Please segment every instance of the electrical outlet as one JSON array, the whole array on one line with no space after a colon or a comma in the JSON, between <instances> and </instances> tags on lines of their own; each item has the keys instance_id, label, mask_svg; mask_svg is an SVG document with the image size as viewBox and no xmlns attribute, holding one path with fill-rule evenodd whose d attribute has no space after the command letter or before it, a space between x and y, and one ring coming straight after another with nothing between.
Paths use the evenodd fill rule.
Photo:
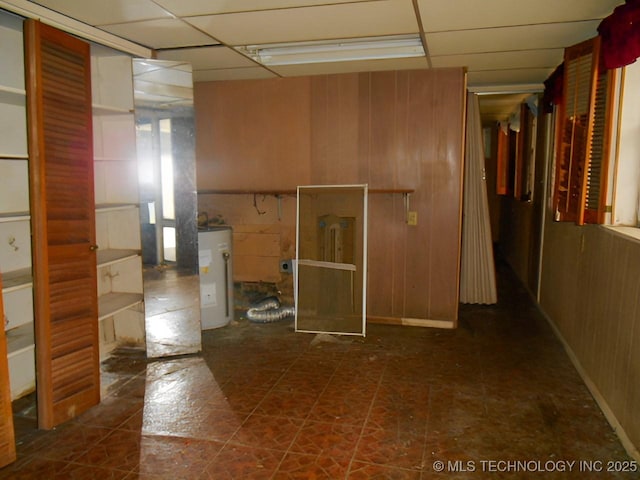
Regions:
<instances>
[{"instance_id":1,"label":"electrical outlet","mask_svg":"<svg viewBox=\"0 0 640 480\"><path fill-rule=\"evenodd\" d=\"M281 260L280 263L280 272L283 273L292 273L293 269L292 260L288 259L290 260Z\"/></svg>"},{"instance_id":2,"label":"electrical outlet","mask_svg":"<svg viewBox=\"0 0 640 480\"><path fill-rule=\"evenodd\" d=\"M407 224L411 226L416 226L418 222L418 215L416 211L409 211L407 214Z\"/></svg>"}]
</instances>

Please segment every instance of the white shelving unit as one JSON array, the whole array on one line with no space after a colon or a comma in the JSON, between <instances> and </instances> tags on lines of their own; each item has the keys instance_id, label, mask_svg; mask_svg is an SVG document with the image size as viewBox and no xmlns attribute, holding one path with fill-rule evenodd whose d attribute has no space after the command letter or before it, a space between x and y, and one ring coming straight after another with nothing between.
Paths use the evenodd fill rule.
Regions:
<instances>
[{"instance_id":1,"label":"white shelving unit","mask_svg":"<svg viewBox=\"0 0 640 480\"><path fill-rule=\"evenodd\" d=\"M132 62L129 56L99 45L92 45L92 74L96 227L98 249L98 285L101 359L107 358L111 351L120 345L144 347L145 341L143 292L137 164L132 72Z\"/></svg>"},{"instance_id":2,"label":"white shelving unit","mask_svg":"<svg viewBox=\"0 0 640 480\"><path fill-rule=\"evenodd\" d=\"M33 302L33 287L31 271L31 232L30 221L25 79L24 74L23 19L4 12L0 12L0 98L0 271L3 277L3 294L5 308L3 315L7 341L11 393L12 401L35 390L35 358Z\"/></svg>"}]
</instances>

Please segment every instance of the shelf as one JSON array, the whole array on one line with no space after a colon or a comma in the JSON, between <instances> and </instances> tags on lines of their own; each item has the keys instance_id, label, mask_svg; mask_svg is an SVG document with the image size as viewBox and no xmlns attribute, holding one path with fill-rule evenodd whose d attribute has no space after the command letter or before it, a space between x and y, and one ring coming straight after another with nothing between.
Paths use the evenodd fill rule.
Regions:
<instances>
[{"instance_id":1,"label":"shelf","mask_svg":"<svg viewBox=\"0 0 640 480\"><path fill-rule=\"evenodd\" d=\"M305 266L323 268L331 269L336 270L343 270L355 272L356 270L356 265L352 264L331 262L325 261L320 261L308 259L298 259L298 265Z\"/></svg>"},{"instance_id":2,"label":"shelf","mask_svg":"<svg viewBox=\"0 0 640 480\"><path fill-rule=\"evenodd\" d=\"M3 287L2 292L4 293L31 286L33 282L32 277L31 268L25 268L17 270L4 272L3 271L2 276Z\"/></svg>"},{"instance_id":3,"label":"shelf","mask_svg":"<svg viewBox=\"0 0 640 480\"><path fill-rule=\"evenodd\" d=\"M0 103L6 103L16 105L24 105L26 97L26 90L18 88L8 86L4 85L0 85Z\"/></svg>"},{"instance_id":4,"label":"shelf","mask_svg":"<svg viewBox=\"0 0 640 480\"><path fill-rule=\"evenodd\" d=\"M115 264L140 255L140 251L132 249L108 249L104 250L97 250L97 267L103 267Z\"/></svg>"},{"instance_id":5,"label":"shelf","mask_svg":"<svg viewBox=\"0 0 640 480\"><path fill-rule=\"evenodd\" d=\"M120 163L125 163L129 162L134 163L137 165L137 159L133 158L112 157L94 156L94 161L99 162L109 162Z\"/></svg>"},{"instance_id":6,"label":"shelf","mask_svg":"<svg viewBox=\"0 0 640 480\"><path fill-rule=\"evenodd\" d=\"M119 107L108 106L108 105L93 104L92 107L94 115L120 115L131 114L135 112L133 110Z\"/></svg>"},{"instance_id":7,"label":"shelf","mask_svg":"<svg viewBox=\"0 0 640 480\"><path fill-rule=\"evenodd\" d=\"M96 213L101 213L113 211L128 210L138 208L139 205L136 203L114 203L112 204L97 204L95 208L96 208Z\"/></svg>"},{"instance_id":8,"label":"shelf","mask_svg":"<svg viewBox=\"0 0 640 480\"><path fill-rule=\"evenodd\" d=\"M29 212L4 212L0 214L0 222L9 222L28 221L30 220L30 216Z\"/></svg>"},{"instance_id":9,"label":"shelf","mask_svg":"<svg viewBox=\"0 0 640 480\"><path fill-rule=\"evenodd\" d=\"M198 195L270 195L274 196L289 195L297 195L297 190L293 189L271 190L253 190L231 189L204 189L196 191ZM415 192L415 189L368 189L368 194L400 194L407 195Z\"/></svg>"},{"instance_id":10,"label":"shelf","mask_svg":"<svg viewBox=\"0 0 640 480\"><path fill-rule=\"evenodd\" d=\"M98 320L102 320L143 302L143 294L139 293L110 293L99 297Z\"/></svg>"},{"instance_id":11,"label":"shelf","mask_svg":"<svg viewBox=\"0 0 640 480\"><path fill-rule=\"evenodd\" d=\"M33 324L29 322L8 331L6 333L8 355L15 354L34 345L34 331Z\"/></svg>"}]
</instances>

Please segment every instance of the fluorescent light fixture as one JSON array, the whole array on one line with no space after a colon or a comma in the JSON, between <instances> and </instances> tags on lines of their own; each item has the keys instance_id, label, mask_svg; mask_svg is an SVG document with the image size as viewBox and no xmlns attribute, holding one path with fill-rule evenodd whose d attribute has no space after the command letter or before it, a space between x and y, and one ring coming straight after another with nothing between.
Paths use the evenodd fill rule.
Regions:
<instances>
[{"instance_id":1,"label":"fluorescent light fixture","mask_svg":"<svg viewBox=\"0 0 640 480\"><path fill-rule=\"evenodd\" d=\"M486 85L468 86L468 91L480 95L495 95L531 93L536 93L544 91L544 84L540 83L541 84L516 84L494 85Z\"/></svg>"},{"instance_id":2,"label":"fluorescent light fixture","mask_svg":"<svg viewBox=\"0 0 640 480\"><path fill-rule=\"evenodd\" d=\"M264 65L271 66L367 60L417 57L425 55L421 40L417 35L373 37L340 40L254 45L236 47L237 50Z\"/></svg>"}]
</instances>

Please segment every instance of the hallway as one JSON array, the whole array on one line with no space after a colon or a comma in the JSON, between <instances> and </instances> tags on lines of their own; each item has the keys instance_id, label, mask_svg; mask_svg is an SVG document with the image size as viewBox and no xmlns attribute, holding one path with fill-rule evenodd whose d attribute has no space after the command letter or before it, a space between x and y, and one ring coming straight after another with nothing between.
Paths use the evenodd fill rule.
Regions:
<instances>
[{"instance_id":1,"label":"hallway","mask_svg":"<svg viewBox=\"0 0 640 480\"><path fill-rule=\"evenodd\" d=\"M28 399L14 403L19 461L0 471L0 478L121 479L315 479L546 478L640 479L640 473L584 472L587 465L606 469L609 461L632 463L568 358L562 346L508 268L500 264L498 306L461 306L459 329L452 331L368 324L367 337L332 337L293 333L291 321L257 326L241 319L224 328L203 333L204 354L149 362L134 351L123 351L103 365L104 402L78 418L50 432L34 431L33 406Z\"/></svg>"}]
</instances>

